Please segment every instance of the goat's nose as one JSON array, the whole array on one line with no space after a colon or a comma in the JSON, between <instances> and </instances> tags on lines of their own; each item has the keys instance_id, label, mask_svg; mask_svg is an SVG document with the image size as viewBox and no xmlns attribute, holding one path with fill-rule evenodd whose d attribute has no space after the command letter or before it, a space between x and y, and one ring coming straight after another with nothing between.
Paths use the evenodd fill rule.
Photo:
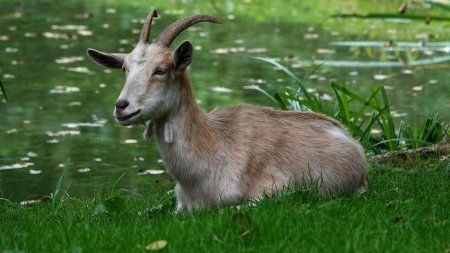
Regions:
<instances>
[{"instance_id":1,"label":"goat's nose","mask_svg":"<svg viewBox=\"0 0 450 253\"><path fill-rule=\"evenodd\" d=\"M115 105L116 107L116 109L118 109L122 110L126 108L129 104L130 103L126 100L118 100Z\"/></svg>"}]
</instances>

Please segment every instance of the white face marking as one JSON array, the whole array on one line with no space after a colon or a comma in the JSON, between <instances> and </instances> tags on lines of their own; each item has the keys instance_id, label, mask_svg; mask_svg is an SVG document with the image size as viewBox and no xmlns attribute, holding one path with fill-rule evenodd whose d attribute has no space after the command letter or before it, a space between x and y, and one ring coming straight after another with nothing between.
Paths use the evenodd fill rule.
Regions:
<instances>
[{"instance_id":1,"label":"white face marking","mask_svg":"<svg viewBox=\"0 0 450 253\"><path fill-rule=\"evenodd\" d=\"M351 140L342 129L337 128L333 128L329 130L330 135L331 133L332 138L338 139L342 140L346 142L351 142Z\"/></svg>"}]
</instances>

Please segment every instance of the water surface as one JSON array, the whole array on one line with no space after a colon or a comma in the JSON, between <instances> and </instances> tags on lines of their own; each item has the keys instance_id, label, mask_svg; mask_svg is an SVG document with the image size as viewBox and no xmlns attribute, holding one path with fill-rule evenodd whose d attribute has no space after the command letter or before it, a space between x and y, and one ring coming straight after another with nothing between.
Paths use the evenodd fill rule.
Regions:
<instances>
[{"instance_id":1,"label":"water surface","mask_svg":"<svg viewBox=\"0 0 450 253\"><path fill-rule=\"evenodd\" d=\"M142 3L121 1L67 1L55 3L43 0L24 2L3 0L0 12L0 76L8 92L9 102L0 104L2 119L0 127L0 189L4 197L19 200L39 198L52 192L67 158L72 161L67 181L70 193L81 196L88 196L112 184L125 172L117 186L139 192L164 192L170 183L168 173L139 175L146 170L165 170L153 140L142 140L143 127L122 127L115 123L112 117L113 106L123 84L122 72L105 70L91 62L84 53L88 47L110 52L129 52L137 40L142 21L150 7L141 8ZM269 65L251 58L257 56L275 58L302 77L318 64L325 63L310 79L308 87L320 93L324 99L334 99L329 86L330 81L345 82L358 93L367 94L370 86L385 85L393 103L392 107L399 119L411 122L421 122L431 111L434 106L446 117L450 116L450 88L449 81L450 51L449 26L437 23L426 26L416 22L399 22L391 20L345 20L325 18L320 22L322 7L311 9L311 3L296 3L295 7L307 9L311 12L303 17L287 7L274 4L263 7L286 14L275 17L257 10L264 8L251 1L212 1L205 4L161 3L157 5L161 18L155 22L152 30L155 35L171 22L179 18L202 11L221 18L222 25L200 24L183 33L174 43L174 47L187 38L195 45L194 59L189 69L197 98L205 111L245 103L272 106L270 100L246 86L258 85L272 92L282 87L292 85L290 79ZM247 7L249 15L243 15ZM333 0L330 5L338 5Z\"/></svg>"}]
</instances>

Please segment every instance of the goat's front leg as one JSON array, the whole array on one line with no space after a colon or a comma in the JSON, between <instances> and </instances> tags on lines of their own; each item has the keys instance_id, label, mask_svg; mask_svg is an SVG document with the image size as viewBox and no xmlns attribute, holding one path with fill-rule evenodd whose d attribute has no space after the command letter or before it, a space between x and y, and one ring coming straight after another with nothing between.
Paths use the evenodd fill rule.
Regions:
<instances>
[{"instance_id":1,"label":"goat's front leg","mask_svg":"<svg viewBox=\"0 0 450 253\"><path fill-rule=\"evenodd\" d=\"M187 205L189 201L189 199L187 195L179 184L177 182L177 184L175 188L175 193L177 200L176 214L177 213L178 213L188 210L188 206Z\"/></svg>"}]
</instances>

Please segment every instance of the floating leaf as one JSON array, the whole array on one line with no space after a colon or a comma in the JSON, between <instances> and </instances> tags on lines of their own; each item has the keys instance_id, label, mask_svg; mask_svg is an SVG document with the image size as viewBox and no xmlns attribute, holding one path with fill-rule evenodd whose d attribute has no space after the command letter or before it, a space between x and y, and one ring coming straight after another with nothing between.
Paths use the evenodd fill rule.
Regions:
<instances>
[{"instance_id":1,"label":"floating leaf","mask_svg":"<svg viewBox=\"0 0 450 253\"><path fill-rule=\"evenodd\" d=\"M11 74L5 74L4 73L3 78L7 79L11 79L15 78L15 75Z\"/></svg>"},{"instance_id":2,"label":"floating leaf","mask_svg":"<svg viewBox=\"0 0 450 253\"><path fill-rule=\"evenodd\" d=\"M18 52L18 48L8 47L6 47L5 50L6 53L17 53Z\"/></svg>"},{"instance_id":3,"label":"floating leaf","mask_svg":"<svg viewBox=\"0 0 450 253\"><path fill-rule=\"evenodd\" d=\"M151 251L160 250L166 247L167 245L168 244L166 240L158 240L146 245L144 248L147 250Z\"/></svg>"},{"instance_id":4,"label":"floating leaf","mask_svg":"<svg viewBox=\"0 0 450 253\"><path fill-rule=\"evenodd\" d=\"M255 48L251 49L247 49L246 51L249 53L263 53L267 52L267 49L265 48Z\"/></svg>"},{"instance_id":5,"label":"floating leaf","mask_svg":"<svg viewBox=\"0 0 450 253\"><path fill-rule=\"evenodd\" d=\"M143 157L137 156L134 158L134 161L144 161L145 159Z\"/></svg>"},{"instance_id":6,"label":"floating leaf","mask_svg":"<svg viewBox=\"0 0 450 253\"><path fill-rule=\"evenodd\" d=\"M85 167L87 168L83 168L76 170L80 173L86 173L90 171L90 168L89 168Z\"/></svg>"},{"instance_id":7,"label":"floating leaf","mask_svg":"<svg viewBox=\"0 0 450 253\"><path fill-rule=\"evenodd\" d=\"M148 169L150 170L146 170L138 173L140 175L145 175L149 174L152 175L157 175L161 174L165 172L164 170L158 170Z\"/></svg>"},{"instance_id":8,"label":"floating leaf","mask_svg":"<svg viewBox=\"0 0 450 253\"><path fill-rule=\"evenodd\" d=\"M174 10L166 9L168 10L164 10L164 14L169 15L180 15L185 13L185 10L183 9Z\"/></svg>"},{"instance_id":9,"label":"floating leaf","mask_svg":"<svg viewBox=\"0 0 450 253\"><path fill-rule=\"evenodd\" d=\"M321 48L319 48L315 51L319 54L333 54L337 52L333 49Z\"/></svg>"},{"instance_id":10,"label":"floating leaf","mask_svg":"<svg viewBox=\"0 0 450 253\"><path fill-rule=\"evenodd\" d=\"M29 151L27 154L28 157L37 157L37 154L33 152Z\"/></svg>"},{"instance_id":11,"label":"floating leaf","mask_svg":"<svg viewBox=\"0 0 450 253\"><path fill-rule=\"evenodd\" d=\"M68 71L80 73L90 73L90 70L86 67L70 67L66 69Z\"/></svg>"},{"instance_id":12,"label":"floating leaf","mask_svg":"<svg viewBox=\"0 0 450 253\"><path fill-rule=\"evenodd\" d=\"M77 19L79 19L84 20L93 17L93 14L89 12L85 12L87 13L78 13L73 16Z\"/></svg>"},{"instance_id":13,"label":"floating leaf","mask_svg":"<svg viewBox=\"0 0 450 253\"><path fill-rule=\"evenodd\" d=\"M217 54L222 54L233 53L244 52L245 50L245 48L243 47L238 47L236 48L219 48L212 51L212 53Z\"/></svg>"},{"instance_id":14,"label":"floating leaf","mask_svg":"<svg viewBox=\"0 0 450 253\"><path fill-rule=\"evenodd\" d=\"M78 101L72 101L74 102L70 102L69 105L69 106L73 107L74 106L81 106L82 104L82 103Z\"/></svg>"},{"instance_id":15,"label":"floating leaf","mask_svg":"<svg viewBox=\"0 0 450 253\"><path fill-rule=\"evenodd\" d=\"M115 14L117 12L116 9L111 8L107 8L105 11L106 13L111 14Z\"/></svg>"},{"instance_id":16,"label":"floating leaf","mask_svg":"<svg viewBox=\"0 0 450 253\"><path fill-rule=\"evenodd\" d=\"M55 60L56 63L61 64L74 63L72 62L83 61L84 59L84 57L78 56L71 56L69 57L62 57Z\"/></svg>"},{"instance_id":17,"label":"floating leaf","mask_svg":"<svg viewBox=\"0 0 450 253\"><path fill-rule=\"evenodd\" d=\"M40 170L36 170L30 169L29 172L32 176L33 175L41 174L43 172Z\"/></svg>"},{"instance_id":18,"label":"floating leaf","mask_svg":"<svg viewBox=\"0 0 450 253\"><path fill-rule=\"evenodd\" d=\"M96 121L91 123L87 122L73 123L66 123L62 124L63 127L70 128L87 127L103 127L107 121L108 120L102 119L100 119Z\"/></svg>"},{"instance_id":19,"label":"floating leaf","mask_svg":"<svg viewBox=\"0 0 450 253\"><path fill-rule=\"evenodd\" d=\"M133 139L125 139L127 140L123 141L123 144L134 144L138 142L137 140Z\"/></svg>"},{"instance_id":20,"label":"floating leaf","mask_svg":"<svg viewBox=\"0 0 450 253\"><path fill-rule=\"evenodd\" d=\"M56 86L52 89L49 92L49 93L54 94L63 94L68 93L79 92L80 90L80 88L72 86L63 86L59 85L57 86Z\"/></svg>"},{"instance_id":21,"label":"floating leaf","mask_svg":"<svg viewBox=\"0 0 450 253\"><path fill-rule=\"evenodd\" d=\"M406 74L413 74L414 72L410 69L405 69L401 71L403 72L401 73Z\"/></svg>"},{"instance_id":22,"label":"floating leaf","mask_svg":"<svg viewBox=\"0 0 450 253\"><path fill-rule=\"evenodd\" d=\"M87 29L87 27L83 25L53 25L51 26L52 30L83 30Z\"/></svg>"},{"instance_id":23,"label":"floating leaf","mask_svg":"<svg viewBox=\"0 0 450 253\"><path fill-rule=\"evenodd\" d=\"M74 39L76 38L72 35L57 33L49 32L45 32L41 34L43 35L42 36L46 37L44 38L55 39Z\"/></svg>"},{"instance_id":24,"label":"floating leaf","mask_svg":"<svg viewBox=\"0 0 450 253\"><path fill-rule=\"evenodd\" d=\"M380 74L375 74L374 77L375 80L384 80L389 78L389 77L388 75Z\"/></svg>"},{"instance_id":25,"label":"floating leaf","mask_svg":"<svg viewBox=\"0 0 450 253\"><path fill-rule=\"evenodd\" d=\"M78 30L77 33L83 36L89 36L93 35L93 32L89 30Z\"/></svg>"},{"instance_id":26,"label":"floating leaf","mask_svg":"<svg viewBox=\"0 0 450 253\"><path fill-rule=\"evenodd\" d=\"M10 129L5 132L8 134L12 134L17 132L17 129L15 128L11 129Z\"/></svg>"},{"instance_id":27,"label":"floating leaf","mask_svg":"<svg viewBox=\"0 0 450 253\"><path fill-rule=\"evenodd\" d=\"M217 86L215 87L210 88L211 91L223 93L231 93L232 91L231 89L224 87Z\"/></svg>"},{"instance_id":28,"label":"floating leaf","mask_svg":"<svg viewBox=\"0 0 450 253\"><path fill-rule=\"evenodd\" d=\"M79 135L80 133L80 131L76 130L64 130L62 131L54 132L48 131L47 134L49 137L52 137L65 136L70 135Z\"/></svg>"},{"instance_id":29,"label":"floating leaf","mask_svg":"<svg viewBox=\"0 0 450 253\"><path fill-rule=\"evenodd\" d=\"M305 34L304 35L304 39L308 40L312 40L320 38L319 37L319 35L315 33L307 33Z\"/></svg>"},{"instance_id":30,"label":"floating leaf","mask_svg":"<svg viewBox=\"0 0 450 253\"><path fill-rule=\"evenodd\" d=\"M31 37L35 37L38 35L35 33L26 32L24 35L24 37L31 38Z\"/></svg>"},{"instance_id":31,"label":"floating leaf","mask_svg":"<svg viewBox=\"0 0 450 253\"><path fill-rule=\"evenodd\" d=\"M29 167L34 165L34 163L30 162L26 162L24 163L16 163L16 164L0 166L0 170L8 170L19 169Z\"/></svg>"}]
</instances>

